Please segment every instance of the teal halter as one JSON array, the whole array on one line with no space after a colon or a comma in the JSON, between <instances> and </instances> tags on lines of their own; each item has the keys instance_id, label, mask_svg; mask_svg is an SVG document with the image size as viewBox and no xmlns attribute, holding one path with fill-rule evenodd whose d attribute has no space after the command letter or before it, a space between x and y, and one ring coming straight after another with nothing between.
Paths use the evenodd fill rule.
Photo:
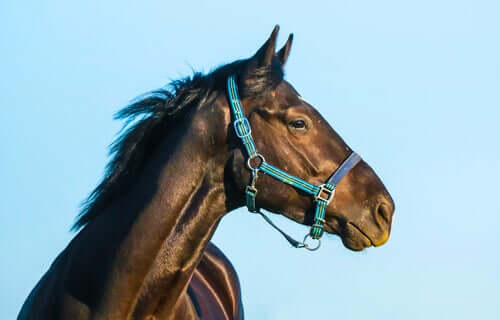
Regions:
<instances>
[{"instance_id":1,"label":"teal halter","mask_svg":"<svg viewBox=\"0 0 500 320\"><path fill-rule=\"evenodd\" d=\"M315 185L279 169L266 162L265 158L257 152L255 144L252 137L250 124L243 111L239 97L235 77L236 76L232 75L228 77L227 86L228 95L234 118L233 124L236 135L240 138L247 152L248 157L247 161L247 165L251 172L251 182L246 188L246 205L249 211L262 214L256 206L256 202L257 190L255 185L260 171L282 182L307 193L313 197L316 204L314 222L309 232L301 243L295 240L276 227L266 216L262 216L286 238L294 247L315 250L319 247L321 238L324 232L325 216L325 209L332 200L335 193L335 187L338 183L361 159L357 153L353 152L339 167L327 181L326 183L319 185ZM318 241L317 247L311 247L306 243L308 236ZM253 162L258 159L258 163L254 165Z\"/></svg>"}]
</instances>

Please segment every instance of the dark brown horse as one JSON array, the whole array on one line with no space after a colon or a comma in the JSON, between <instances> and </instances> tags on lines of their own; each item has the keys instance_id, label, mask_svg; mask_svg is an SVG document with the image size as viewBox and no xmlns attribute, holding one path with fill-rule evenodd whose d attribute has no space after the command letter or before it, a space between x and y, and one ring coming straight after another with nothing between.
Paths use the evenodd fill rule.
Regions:
<instances>
[{"instance_id":1,"label":"dark brown horse","mask_svg":"<svg viewBox=\"0 0 500 320\"><path fill-rule=\"evenodd\" d=\"M245 151L231 124L232 116L226 92L226 81L230 75L236 75L242 106L250 122L257 147L270 163L294 175L316 184L322 184L352 151L315 109L301 98L297 92L283 77L283 68L290 52L292 36L276 54L275 45L278 27L254 56L221 67L207 75L195 74L192 78L173 82L170 88L157 90L143 96L118 113L118 117L127 119L130 127L112 147L114 157L108 166L104 179L90 195L75 226L80 231L55 261L30 294L18 316L22 319L243 319L243 312L237 276L229 261L210 241L219 222L225 214L244 205L245 189L251 178L247 167ZM394 206L391 198L379 178L365 162L360 161L337 186L335 198L326 208L325 232L339 235L347 248L354 250L381 245L388 240ZM262 175L257 183L258 190L257 205L306 225L312 224L314 203L310 196L267 175Z\"/></svg>"}]
</instances>

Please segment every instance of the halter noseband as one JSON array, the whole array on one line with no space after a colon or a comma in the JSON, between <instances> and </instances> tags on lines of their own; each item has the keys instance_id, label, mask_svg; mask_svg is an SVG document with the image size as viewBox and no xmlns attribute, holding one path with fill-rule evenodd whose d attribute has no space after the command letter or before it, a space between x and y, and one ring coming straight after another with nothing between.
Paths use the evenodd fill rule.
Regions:
<instances>
[{"instance_id":1,"label":"halter noseband","mask_svg":"<svg viewBox=\"0 0 500 320\"><path fill-rule=\"evenodd\" d=\"M291 243L294 247L312 250L316 250L320 244L319 240L322 236L324 231L325 217L325 209L332 200L335 193L335 187L340 181L361 159L357 153L353 152L344 161L324 184L316 185L310 183L275 167L268 163L262 155L257 152L256 147L251 134L251 128L248 120L244 114L238 94L235 76L231 74L227 81L227 91L234 119L233 124L237 137L240 138L248 154L247 165L250 170L252 175L250 184L246 188L246 206L250 212L259 213ZM309 232L304 238L302 242L296 241L281 230L267 217L256 206L256 200L257 190L255 185L260 171L282 182L307 193L313 197L316 204L314 222ZM318 241L317 247L311 247L306 243L308 236ZM254 160L259 160L257 164L253 164Z\"/></svg>"}]
</instances>

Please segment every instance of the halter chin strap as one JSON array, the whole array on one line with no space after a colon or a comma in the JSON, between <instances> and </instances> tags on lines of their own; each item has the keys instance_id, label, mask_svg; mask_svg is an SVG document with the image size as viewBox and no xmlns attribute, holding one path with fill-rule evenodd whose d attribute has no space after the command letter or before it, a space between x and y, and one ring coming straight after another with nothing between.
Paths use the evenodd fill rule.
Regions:
<instances>
[{"instance_id":1,"label":"halter chin strap","mask_svg":"<svg viewBox=\"0 0 500 320\"><path fill-rule=\"evenodd\" d=\"M246 204L249 211L261 214L265 219L269 223L275 228L296 248L305 248L311 250L319 249L320 241L315 248L309 246L306 241L308 237L318 240L322 237L324 231L325 217L325 209L332 200L335 193L335 187L340 181L362 158L354 151L337 169L327 181L326 183L319 185L312 184L302 179L292 175L269 164L262 155L257 152L255 144L252 137L250 124L244 114L238 94L235 75L228 76L227 85L228 95L234 119L233 124L236 134L241 140L247 152L248 157L247 161L247 165L251 172L251 182L246 188ZM280 229L267 217L257 208L256 203L257 190L255 185L259 176L260 171L282 182L311 195L316 203L314 222L309 232L302 242L296 241Z\"/></svg>"}]
</instances>

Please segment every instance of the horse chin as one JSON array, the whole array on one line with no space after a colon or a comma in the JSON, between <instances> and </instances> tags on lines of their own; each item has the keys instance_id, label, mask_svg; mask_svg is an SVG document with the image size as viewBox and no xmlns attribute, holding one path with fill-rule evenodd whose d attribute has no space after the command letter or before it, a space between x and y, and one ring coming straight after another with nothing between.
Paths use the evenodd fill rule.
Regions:
<instances>
[{"instance_id":1,"label":"horse chin","mask_svg":"<svg viewBox=\"0 0 500 320\"><path fill-rule=\"evenodd\" d=\"M372 240L358 227L354 223L347 222L342 233L342 241L345 247L351 250L356 251L360 251L373 245Z\"/></svg>"},{"instance_id":2,"label":"horse chin","mask_svg":"<svg viewBox=\"0 0 500 320\"><path fill-rule=\"evenodd\" d=\"M338 223L327 223L326 226L325 231L331 234L337 234L341 239L344 246L348 249L355 251L361 251L373 245L371 239L358 227L354 224L350 222L345 222L342 227L339 227Z\"/></svg>"}]
</instances>

